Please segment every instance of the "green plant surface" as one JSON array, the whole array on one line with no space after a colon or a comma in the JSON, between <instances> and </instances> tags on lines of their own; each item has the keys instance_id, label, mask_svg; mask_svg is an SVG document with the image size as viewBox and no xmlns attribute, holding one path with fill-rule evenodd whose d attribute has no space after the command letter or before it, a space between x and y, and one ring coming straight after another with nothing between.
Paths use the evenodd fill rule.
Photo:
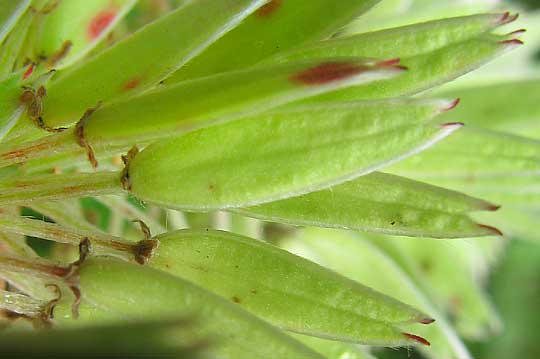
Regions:
<instances>
[{"instance_id":1,"label":"green plant surface","mask_svg":"<svg viewBox=\"0 0 540 359\"><path fill-rule=\"evenodd\" d=\"M430 146L460 128L459 124L440 125L421 117L415 119L420 122L415 126L400 123L408 116L399 117L395 122L392 116L372 117L373 122L363 124L355 120L355 115L361 115L361 108L357 107L352 117L350 111L334 112L333 122L328 112L325 117L321 107L308 111L289 110L278 115L271 113L257 117L257 122L249 118L190 133L183 137L152 144L134 158L129 167L130 192L144 200L179 209L200 210L241 207L272 201L310 192L337 184L374 171L402 158L409 156ZM399 107L385 106L380 111L398 111ZM228 142L225 148L220 140L224 135ZM172 162L154 161L166 157ZM211 178L207 171L209 167L213 167ZM179 187L191 189L188 191L177 191ZM272 142L264 143L267 138L272 138ZM309 150L309 158L302 154Z\"/></svg>"},{"instance_id":2,"label":"green plant surface","mask_svg":"<svg viewBox=\"0 0 540 359\"><path fill-rule=\"evenodd\" d=\"M292 48L309 41L324 39L378 2L377 0L346 0L337 2L332 0L312 0L308 6L301 0L284 1L280 0L272 0L228 34L220 41L212 45L208 50L185 67L173 74L169 80L175 82L242 68L253 65L279 52Z\"/></svg>"},{"instance_id":3,"label":"green plant surface","mask_svg":"<svg viewBox=\"0 0 540 359\"><path fill-rule=\"evenodd\" d=\"M374 357L363 347L351 344L327 340L309 336L302 335L294 335L294 338L315 350L325 356L325 358L332 359L339 359L343 358L354 359L374 359Z\"/></svg>"},{"instance_id":4,"label":"green plant surface","mask_svg":"<svg viewBox=\"0 0 540 359\"><path fill-rule=\"evenodd\" d=\"M18 20L30 5L32 0L2 0L0 3L0 42L2 42L14 27Z\"/></svg>"},{"instance_id":5,"label":"green plant surface","mask_svg":"<svg viewBox=\"0 0 540 359\"><path fill-rule=\"evenodd\" d=\"M55 59L54 55L58 53L65 45L68 40L71 44L67 53L59 59L59 64L54 64L56 68L68 66L80 59L94 48L100 41L104 40L117 23L126 15L138 0L87 0L81 3L69 1L50 2L50 6L54 6L49 15L43 17L40 26L40 35L37 41L37 45L34 51L38 54Z\"/></svg>"},{"instance_id":6,"label":"green plant surface","mask_svg":"<svg viewBox=\"0 0 540 359\"><path fill-rule=\"evenodd\" d=\"M275 55L270 61L284 62L303 59L333 56L337 57L360 56L370 56L378 58L388 58L393 57L407 58L431 52L439 49L484 35L501 26L515 21L515 16L507 13L487 14L450 18L372 32L363 33L309 44Z\"/></svg>"},{"instance_id":7,"label":"green plant surface","mask_svg":"<svg viewBox=\"0 0 540 359\"><path fill-rule=\"evenodd\" d=\"M486 235L493 235L493 230L481 226L469 218L467 213L474 211L491 211L497 209L493 204L422 183L413 181L397 176L376 172L324 190L253 207L235 210L238 213L268 221L300 225L347 229L401 235L428 237L472 237ZM455 228L459 228L459 232L451 233Z\"/></svg>"},{"instance_id":8,"label":"green plant surface","mask_svg":"<svg viewBox=\"0 0 540 359\"><path fill-rule=\"evenodd\" d=\"M408 161L404 161L389 169L391 172L425 181L486 198L499 204L525 208L537 208L538 189L537 183L540 149L538 140L499 132L473 128L469 128L462 131L435 148ZM451 159L450 164L443 159Z\"/></svg>"},{"instance_id":9,"label":"green plant surface","mask_svg":"<svg viewBox=\"0 0 540 359\"><path fill-rule=\"evenodd\" d=\"M205 343L189 345L182 345L177 342L175 333L181 333L188 330L190 324L188 320L178 320L176 321L160 321L107 325L101 325L84 328L59 329L35 331L29 334L25 332L3 332L0 340L2 347L2 356L13 358L27 358L41 356L60 358L74 357L84 352L86 357L99 358L146 358L152 356L182 359L193 359L204 358ZM26 345L29 338L34 345ZM96 342L101 345L96 346Z\"/></svg>"},{"instance_id":10,"label":"green plant surface","mask_svg":"<svg viewBox=\"0 0 540 359\"><path fill-rule=\"evenodd\" d=\"M18 104L20 80L20 74L12 74L0 82L0 139L2 139L11 129L16 123L21 114L24 112L24 108Z\"/></svg>"},{"instance_id":11,"label":"green plant surface","mask_svg":"<svg viewBox=\"0 0 540 359\"><path fill-rule=\"evenodd\" d=\"M190 342L208 339L215 343L208 348L210 355L226 358L273 358L277 355L281 357L307 358L320 359L319 355L262 321L242 310L237 306L205 291L184 280L153 269L110 259L91 259L82 266L79 273L81 291L84 295L79 310L79 319L75 323L71 320L72 302L69 300L56 306L56 317L67 326L80 325L84 323L106 323L114 320L128 317L132 320L169 320L174 318L191 317L196 321L191 333L182 337Z\"/></svg>"},{"instance_id":12,"label":"green plant surface","mask_svg":"<svg viewBox=\"0 0 540 359\"><path fill-rule=\"evenodd\" d=\"M466 358L472 358L470 354L443 316L430 302L417 285L399 265L399 264L369 241L351 233L316 229L308 229L299 236L282 242L283 247L296 253L302 255L354 280L366 283L371 287L384 293L402 298L408 303L426 311L437 321L432 325L420 327L406 323L401 327L405 330L413 330L418 334L430 338L431 346L418 346L429 358L449 358L453 357ZM379 272L391 274L382 278L373 274Z\"/></svg>"},{"instance_id":13,"label":"green plant surface","mask_svg":"<svg viewBox=\"0 0 540 359\"><path fill-rule=\"evenodd\" d=\"M340 62L315 60L311 61L269 66L264 68L232 72L163 87L145 94L96 109L83 118L75 128L56 135L47 136L30 143L6 142L0 162L4 166L14 163L72 152L85 154L85 146L81 146L81 140L98 151L106 151L113 154L128 150L133 145L169 137L221 122L230 121L246 115L259 113L277 106L318 94L361 83L368 83L381 79L400 75L404 70L393 65L369 60L349 60ZM161 114L158 119L154 115L157 111Z\"/></svg>"},{"instance_id":14,"label":"green plant surface","mask_svg":"<svg viewBox=\"0 0 540 359\"><path fill-rule=\"evenodd\" d=\"M425 243L412 239L406 243L402 243L399 239L394 238L384 239L377 238L375 243L379 243L394 256L404 269L424 291L431 300L438 304L440 312L447 312L453 318L455 329L464 337L477 340L498 333L502 329L500 319L497 313L482 287L482 272L486 266L479 263L484 258L481 254L482 248L468 242L452 244L432 241ZM452 275L452 281L444 280ZM496 241L492 237L490 241Z\"/></svg>"},{"instance_id":15,"label":"green plant surface","mask_svg":"<svg viewBox=\"0 0 540 359\"><path fill-rule=\"evenodd\" d=\"M538 106L538 13L503 0L432 1L428 0L205 0L0 0L0 348L0 356L107 357L167 356L209 359L280 358L303 359L388 358L383 348L408 348L392 356L434 359L481 358L479 341L501 345L481 352L518 352L493 338L507 330L509 337L528 330L507 315L486 289L492 273L516 240L538 246L539 185ZM531 338L522 334L518 344L528 349ZM504 273L514 280L512 268L503 267Z\"/></svg>"},{"instance_id":16,"label":"green plant surface","mask_svg":"<svg viewBox=\"0 0 540 359\"><path fill-rule=\"evenodd\" d=\"M74 123L86 109L94 106L100 101L109 102L117 97L128 96L154 86L168 74L180 67L237 24L264 2L263 0L221 1L206 0L189 2L167 15L141 29L133 35L113 46L89 60L73 66L59 73L50 86L50 94L44 100L44 117L49 126L60 127ZM184 34L179 44L178 33ZM134 57L138 61L131 61Z\"/></svg>"},{"instance_id":17,"label":"green plant surface","mask_svg":"<svg viewBox=\"0 0 540 359\"><path fill-rule=\"evenodd\" d=\"M180 231L156 237L160 244L148 264L153 267L182 276L201 286L217 293L244 308L280 327L294 332L307 334L324 338L368 344L393 346L408 342L405 336L395 327L401 323L431 321L424 314L360 285L286 252L259 241L223 232L201 231Z\"/></svg>"},{"instance_id":18,"label":"green plant surface","mask_svg":"<svg viewBox=\"0 0 540 359\"><path fill-rule=\"evenodd\" d=\"M381 81L369 86L360 86L326 95L322 95L308 101L319 101L386 98L413 95L453 80L484 64L490 60L520 46L521 42L514 41L505 36L499 36L488 34L484 34L476 37L443 47L427 53L401 59L401 63L409 69L407 73L393 80Z\"/></svg>"}]
</instances>

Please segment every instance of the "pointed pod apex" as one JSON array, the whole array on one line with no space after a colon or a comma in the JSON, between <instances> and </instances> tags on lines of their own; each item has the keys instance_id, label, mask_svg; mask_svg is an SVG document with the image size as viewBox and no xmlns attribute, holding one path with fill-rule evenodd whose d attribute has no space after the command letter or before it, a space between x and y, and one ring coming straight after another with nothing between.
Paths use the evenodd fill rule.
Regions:
<instances>
[{"instance_id":1,"label":"pointed pod apex","mask_svg":"<svg viewBox=\"0 0 540 359\"><path fill-rule=\"evenodd\" d=\"M483 229L487 231L491 234L497 236L504 236L504 234L497 228L492 226L481 224L477 224L479 228Z\"/></svg>"},{"instance_id":2,"label":"pointed pod apex","mask_svg":"<svg viewBox=\"0 0 540 359\"><path fill-rule=\"evenodd\" d=\"M457 98L451 101L447 104L445 106L442 110L443 112L447 112L450 111L454 109L460 104L461 100L460 98Z\"/></svg>"},{"instance_id":3,"label":"pointed pod apex","mask_svg":"<svg viewBox=\"0 0 540 359\"><path fill-rule=\"evenodd\" d=\"M524 45L524 42L519 39L514 38L514 39L499 41L499 43L509 48L513 48L519 46Z\"/></svg>"},{"instance_id":4,"label":"pointed pod apex","mask_svg":"<svg viewBox=\"0 0 540 359\"><path fill-rule=\"evenodd\" d=\"M521 28L523 29L519 29L511 32L506 35L507 36L519 36L527 32L527 29Z\"/></svg>"},{"instance_id":5,"label":"pointed pod apex","mask_svg":"<svg viewBox=\"0 0 540 359\"><path fill-rule=\"evenodd\" d=\"M503 14L502 13L496 23L496 25L500 26L503 25L508 24L513 22L519 18L519 14L517 13L513 15L508 11Z\"/></svg>"},{"instance_id":6,"label":"pointed pod apex","mask_svg":"<svg viewBox=\"0 0 540 359\"><path fill-rule=\"evenodd\" d=\"M493 212L498 211L501 207L500 205L496 205L491 203L487 203L485 209L485 210Z\"/></svg>"},{"instance_id":7,"label":"pointed pod apex","mask_svg":"<svg viewBox=\"0 0 540 359\"><path fill-rule=\"evenodd\" d=\"M424 338L413 334L407 333L402 333L404 337L417 343L419 343L426 346L430 346L432 344Z\"/></svg>"},{"instance_id":8,"label":"pointed pod apex","mask_svg":"<svg viewBox=\"0 0 540 359\"><path fill-rule=\"evenodd\" d=\"M454 129L456 130L465 126L465 124L461 122L450 122L448 123L444 123L440 125L443 129Z\"/></svg>"},{"instance_id":9,"label":"pointed pod apex","mask_svg":"<svg viewBox=\"0 0 540 359\"><path fill-rule=\"evenodd\" d=\"M400 58L394 58L392 59L386 60L375 63L375 66L380 67L392 67L398 65L400 65L399 64L401 60Z\"/></svg>"},{"instance_id":10,"label":"pointed pod apex","mask_svg":"<svg viewBox=\"0 0 540 359\"><path fill-rule=\"evenodd\" d=\"M419 323L427 325L434 323L436 320L432 318L426 317L425 318L421 318L419 321Z\"/></svg>"}]
</instances>

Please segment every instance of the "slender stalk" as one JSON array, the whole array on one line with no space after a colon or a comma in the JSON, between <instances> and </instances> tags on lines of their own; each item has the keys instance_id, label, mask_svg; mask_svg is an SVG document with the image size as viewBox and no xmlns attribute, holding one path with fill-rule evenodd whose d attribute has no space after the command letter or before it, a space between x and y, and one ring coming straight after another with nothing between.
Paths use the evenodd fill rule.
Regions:
<instances>
[{"instance_id":1,"label":"slender stalk","mask_svg":"<svg viewBox=\"0 0 540 359\"><path fill-rule=\"evenodd\" d=\"M77 246L85 239L89 239L96 254L111 255L120 256L124 259L128 260L132 258L132 254L136 245L121 238L99 232L71 229L69 229L53 223L49 223L39 220L2 215L0 215L0 230L4 232L26 235L50 240L61 243Z\"/></svg>"},{"instance_id":2,"label":"slender stalk","mask_svg":"<svg viewBox=\"0 0 540 359\"><path fill-rule=\"evenodd\" d=\"M25 274L36 275L49 278L54 280L63 279L69 276L72 272L70 267L61 265L42 259L33 258L31 260L20 257L0 255L0 271L5 271Z\"/></svg>"},{"instance_id":3,"label":"slender stalk","mask_svg":"<svg viewBox=\"0 0 540 359\"><path fill-rule=\"evenodd\" d=\"M0 147L0 168L14 164L45 157L49 157L55 154L66 153L73 153L77 157L84 153L84 149L77 145L74 135L72 131L67 131L63 133L51 135L32 141L20 143L16 142L4 142Z\"/></svg>"},{"instance_id":4,"label":"slender stalk","mask_svg":"<svg viewBox=\"0 0 540 359\"><path fill-rule=\"evenodd\" d=\"M32 176L15 179L11 179L0 184L0 204L32 202L38 200L55 200L67 198L118 193L122 191L120 184L120 174L117 172L98 172L94 173L88 173L57 175L50 175Z\"/></svg>"}]
</instances>

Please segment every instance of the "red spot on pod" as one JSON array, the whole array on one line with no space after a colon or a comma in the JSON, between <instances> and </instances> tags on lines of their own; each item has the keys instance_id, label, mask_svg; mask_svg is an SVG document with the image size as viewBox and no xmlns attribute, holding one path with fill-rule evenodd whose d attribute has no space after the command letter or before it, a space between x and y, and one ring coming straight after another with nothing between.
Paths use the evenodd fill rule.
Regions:
<instances>
[{"instance_id":1,"label":"red spot on pod","mask_svg":"<svg viewBox=\"0 0 540 359\"><path fill-rule=\"evenodd\" d=\"M327 62L329 63L324 63L317 66L313 67L291 76L292 81L310 85L321 85L348 78L368 70L369 68L365 66L350 62Z\"/></svg>"},{"instance_id":2,"label":"red spot on pod","mask_svg":"<svg viewBox=\"0 0 540 359\"><path fill-rule=\"evenodd\" d=\"M426 346L430 346L432 344L424 338L421 337L413 334L407 333L403 333L403 336L410 340L412 340L416 342Z\"/></svg>"},{"instance_id":3,"label":"red spot on pod","mask_svg":"<svg viewBox=\"0 0 540 359\"><path fill-rule=\"evenodd\" d=\"M134 78L130 80L126 81L122 87L124 91L128 91L134 89L140 85L141 79L139 78Z\"/></svg>"},{"instance_id":4,"label":"red spot on pod","mask_svg":"<svg viewBox=\"0 0 540 359\"><path fill-rule=\"evenodd\" d=\"M91 19L90 23L89 23L87 32L90 40L94 40L100 36L105 29L113 22L116 17L117 13L115 10L104 10Z\"/></svg>"},{"instance_id":5,"label":"red spot on pod","mask_svg":"<svg viewBox=\"0 0 540 359\"><path fill-rule=\"evenodd\" d=\"M283 2L283 0L271 0L271 1L264 5L255 12L255 14L259 17L268 17L274 14L281 6Z\"/></svg>"},{"instance_id":6,"label":"red spot on pod","mask_svg":"<svg viewBox=\"0 0 540 359\"><path fill-rule=\"evenodd\" d=\"M27 69L24 73L23 76L23 80L25 80L31 76L34 70L35 65L34 64L30 64Z\"/></svg>"},{"instance_id":7,"label":"red spot on pod","mask_svg":"<svg viewBox=\"0 0 540 359\"><path fill-rule=\"evenodd\" d=\"M494 235L500 236L504 236L504 235L499 229L492 226L482 224L478 224L478 228L479 227L486 230Z\"/></svg>"}]
</instances>

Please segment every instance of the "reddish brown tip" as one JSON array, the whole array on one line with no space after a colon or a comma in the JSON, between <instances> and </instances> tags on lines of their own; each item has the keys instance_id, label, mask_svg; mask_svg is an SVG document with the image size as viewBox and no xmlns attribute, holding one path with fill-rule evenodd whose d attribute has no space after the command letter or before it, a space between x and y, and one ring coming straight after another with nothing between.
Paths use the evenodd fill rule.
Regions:
<instances>
[{"instance_id":1,"label":"reddish brown tip","mask_svg":"<svg viewBox=\"0 0 540 359\"><path fill-rule=\"evenodd\" d=\"M460 98L457 98L451 102L450 103L448 106L443 109L443 112L447 112L452 110L454 109L460 104L461 100Z\"/></svg>"},{"instance_id":2,"label":"reddish brown tip","mask_svg":"<svg viewBox=\"0 0 540 359\"><path fill-rule=\"evenodd\" d=\"M395 66L399 64L401 60L400 58L395 58L391 59L382 61L376 63L375 66L382 67L388 67Z\"/></svg>"},{"instance_id":3,"label":"reddish brown tip","mask_svg":"<svg viewBox=\"0 0 540 359\"><path fill-rule=\"evenodd\" d=\"M444 128L457 128L464 127L465 125L464 123L460 122L451 122L447 123L441 124L441 127Z\"/></svg>"},{"instance_id":4,"label":"reddish brown tip","mask_svg":"<svg viewBox=\"0 0 540 359\"><path fill-rule=\"evenodd\" d=\"M496 205L491 203L487 203L486 208L485 206L485 210L494 212L499 210L501 207L500 205Z\"/></svg>"},{"instance_id":5,"label":"reddish brown tip","mask_svg":"<svg viewBox=\"0 0 540 359\"><path fill-rule=\"evenodd\" d=\"M511 39L509 40L504 40L499 42L500 44L514 46L519 46L524 44L524 42L519 39Z\"/></svg>"},{"instance_id":6,"label":"reddish brown tip","mask_svg":"<svg viewBox=\"0 0 540 359\"><path fill-rule=\"evenodd\" d=\"M516 20L519 18L519 14L511 15L511 13L509 12L505 12L505 13L501 15L501 16L497 22L497 25L503 25L514 22Z\"/></svg>"},{"instance_id":7,"label":"reddish brown tip","mask_svg":"<svg viewBox=\"0 0 540 359\"><path fill-rule=\"evenodd\" d=\"M504 234L497 228L492 226L481 224L477 224L481 229L485 229L486 230L494 235L499 236L504 236Z\"/></svg>"},{"instance_id":8,"label":"reddish brown tip","mask_svg":"<svg viewBox=\"0 0 540 359\"><path fill-rule=\"evenodd\" d=\"M291 76L292 81L310 85L321 85L348 78L363 72L369 69L367 66L357 64L353 62L330 62L326 63L323 63L317 66L313 67Z\"/></svg>"},{"instance_id":9,"label":"reddish brown tip","mask_svg":"<svg viewBox=\"0 0 540 359\"><path fill-rule=\"evenodd\" d=\"M434 323L436 320L432 318L421 318L419 321L419 323L427 325Z\"/></svg>"},{"instance_id":10,"label":"reddish brown tip","mask_svg":"<svg viewBox=\"0 0 540 359\"><path fill-rule=\"evenodd\" d=\"M507 34L506 36L513 36L511 35L517 36L521 35L526 32L528 31L525 29L519 29L514 31L513 31Z\"/></svg>"},{"instance_id":11,"label":"reddish brown tip","mask_svg":"<svg viewBox=\"0 0 540 359\"><path fill-rule=\"evenodd\" d=\"M23 80L25 80L31 76L34 70L34 64L30 64L27 69L24 73L23 76Z\"/></svg>"},{"instance_id":12,"label":"reddish brown tip","mask_svg":"<svg viewBox=\"0 0 540 359\"><path fill-rule=\"evenodd\" d=\"M426 346L430 346L432 344L424 338L421 337L413 334L407 333L402 333L404 337L405 337L408 339L416 342Z\"/></svg>"}]
</instances>

